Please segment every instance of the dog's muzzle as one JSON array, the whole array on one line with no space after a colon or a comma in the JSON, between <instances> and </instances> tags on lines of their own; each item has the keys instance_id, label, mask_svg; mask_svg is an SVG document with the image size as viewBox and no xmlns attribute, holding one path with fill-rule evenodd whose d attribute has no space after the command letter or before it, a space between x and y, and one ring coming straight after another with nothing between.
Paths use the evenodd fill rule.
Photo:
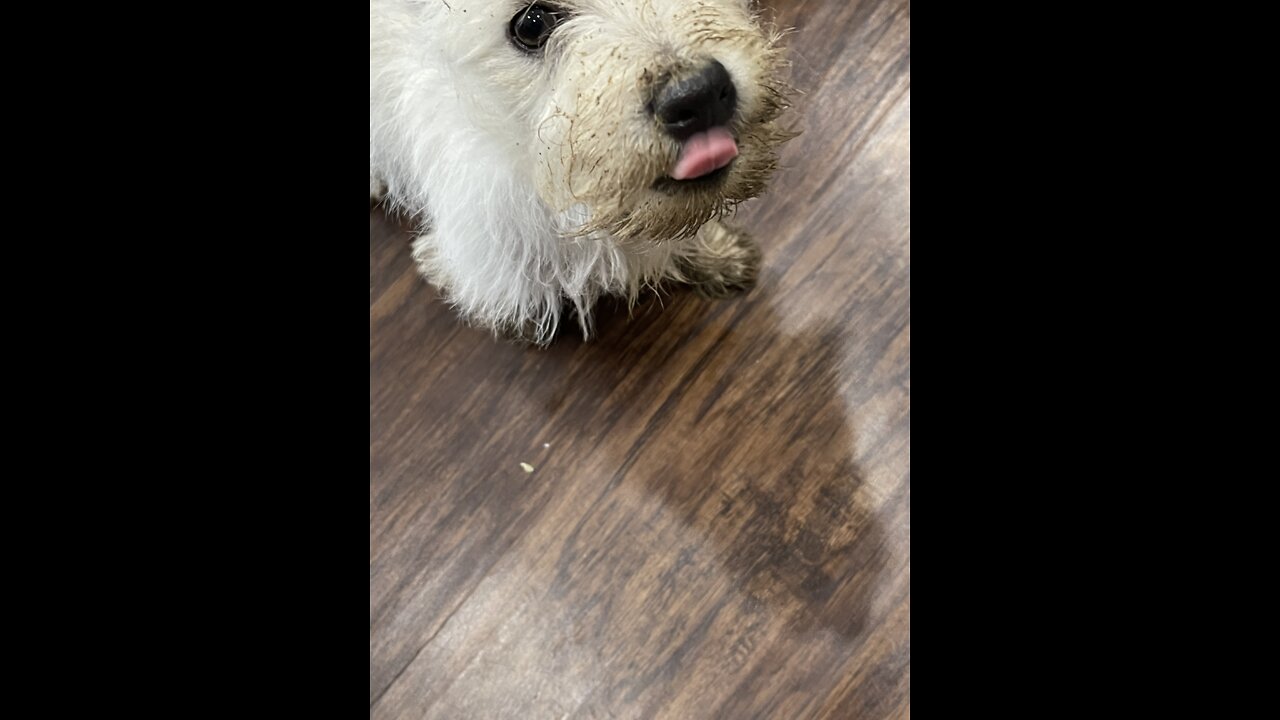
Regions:
<instances>
[{"instance_id":1,"label":"dog's muzzle","mask_svg":"<svg viewBox=\"0 0 1280 720\"><path fill-rule=\"evenodd\" d=\"M727 127L737 108L737 91L731 77L720 62L714 60L694 74L670 80L657 90L652 106L653 114L666 132L682 144L679 158L669 178L680 181L702 178L728 166L738 154L737 143Z\"/></svg>"}]
</instances>

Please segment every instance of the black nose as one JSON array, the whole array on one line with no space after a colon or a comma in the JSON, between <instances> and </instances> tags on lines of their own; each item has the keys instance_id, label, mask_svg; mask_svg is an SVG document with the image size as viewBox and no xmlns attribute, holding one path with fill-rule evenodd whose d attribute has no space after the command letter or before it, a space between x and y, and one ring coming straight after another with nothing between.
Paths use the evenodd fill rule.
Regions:
<instances>
[{"instance_id":1,"label":"black nose","mask_svg":"<svg viewBox=\"0 0 1280 720\"><path fill-rule=\"evenodd\" d=\"M669 134L682 141L694 134L728 122L736 109L736 89L728 73L722 64L715 60L694 75L672 80L659 90L654 101L654 113Z\"/></svg>"}]
</instances>

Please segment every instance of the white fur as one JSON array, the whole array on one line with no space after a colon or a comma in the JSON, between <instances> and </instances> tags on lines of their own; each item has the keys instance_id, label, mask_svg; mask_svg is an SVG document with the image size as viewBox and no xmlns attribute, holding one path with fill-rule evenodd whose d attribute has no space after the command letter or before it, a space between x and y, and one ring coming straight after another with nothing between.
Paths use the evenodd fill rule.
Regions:
<instances>
[{"instance_id":1,"label":"white fur","mask_svg":"<svg viewBox=\"0 0 1280 720\"><path fill-rule=\"evenodd\" d=\"M634 296L642 287L679 274L674 265L695 240L690 232L674 232L663 224L686 214L696 226L759 190L744 178L737 197L675 201L655 193L648 185L679 153L679 144L664 136L643 111L644 83L666 68L714 56L728 68L738 88L743 127L741 165L767 167L771 140L762 129L774 120L764 96L777 93L775 36L761 29L744 0L562 0L556 4L574 12L575 21L558 29L542 55L531 56L512 46L506 31L512 17L528 0L370 0L370 195L386 194L390 205L417 217L425 227L412 249L422 271L466 319L496 330L531 332L535 341L547 342L559 322L564 301L574 308L585 334L590 330L590 309L602 293ZM731 40L717 40L719 23Z\"/></svg>"}]
</instances>

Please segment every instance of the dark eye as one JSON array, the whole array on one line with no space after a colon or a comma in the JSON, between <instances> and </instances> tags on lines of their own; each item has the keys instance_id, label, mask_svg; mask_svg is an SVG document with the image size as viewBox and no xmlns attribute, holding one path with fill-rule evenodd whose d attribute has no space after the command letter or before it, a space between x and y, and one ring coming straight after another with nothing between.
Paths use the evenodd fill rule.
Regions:
<instances>
[{"instance_id":1,"label":"dark eye","mask_svg":"<svg viewBox=\"0 0 1280 720\"><path fill-rule=\"evenodd\" d=\"M510 36L513 42L523 49L529 51L537 50L543 46L556 26L565 19L566 14L562 11L540 3L536 3L520 11L512 18L510 26Z\"/></svg>"}]
</instances>

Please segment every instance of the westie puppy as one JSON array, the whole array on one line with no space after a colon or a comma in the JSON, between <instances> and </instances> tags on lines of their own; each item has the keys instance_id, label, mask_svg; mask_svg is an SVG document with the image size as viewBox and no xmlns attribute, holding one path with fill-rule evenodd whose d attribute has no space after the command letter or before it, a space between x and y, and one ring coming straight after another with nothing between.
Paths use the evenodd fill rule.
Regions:
<instances>
[{"instance_id":1,"label":"westie puppy","mask_svg":"<svg viewBox=\"0 0 1280 720\"><path fill-rule=\"evenodd\" d=\"M737 204L760 194L777 163L777 146L794 135L778 123L787 103L780 33L764 24L750 0L370 0L370 195L417 217L424 227L412 250L421 271L469 322L542 345L550 340L566 307L575 311L585 335L591 332L591 307L602 293L620 294L633 300L643 288L668 280L686 283L713 297L751 286L761 257L755 241L722 220Z\"/></svg>"}]
</instances>

